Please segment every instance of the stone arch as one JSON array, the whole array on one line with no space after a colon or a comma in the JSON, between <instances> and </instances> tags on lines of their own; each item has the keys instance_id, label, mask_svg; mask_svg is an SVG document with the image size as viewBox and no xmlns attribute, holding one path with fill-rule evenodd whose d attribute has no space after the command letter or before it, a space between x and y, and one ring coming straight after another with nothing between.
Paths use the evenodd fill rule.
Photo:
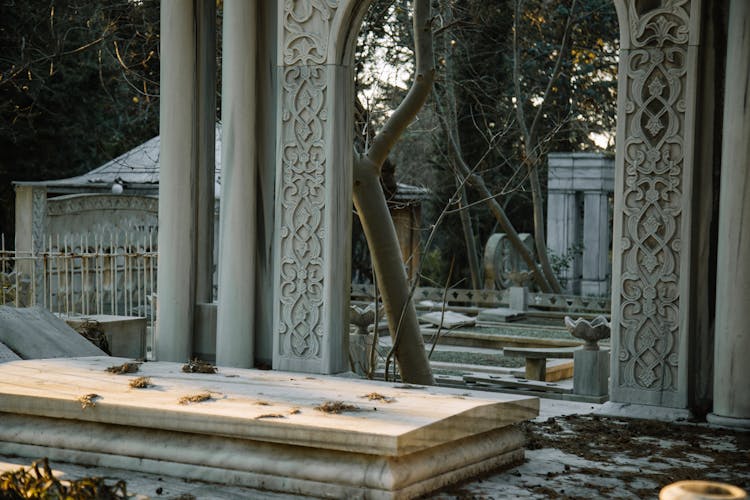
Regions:
<instances>
[{"instance_id":1,"label":"stone arch","mask_svg":"<svg viewBox=\"0 0 750 500\"><path fill-rule=\"evenodd\" d=\"M679 276L688 276L690 268L693 171L693 151L684 150L696 135L697 58L701 5L698 0L661 1L615 0L620 26L621 54L618 99L618 151L616 157L616 193L613 277L613 313L614 335L613 398L683 408L687 403L687 354L690 283ZM356 35L369 0L314 0L283 3L280 39L280 128L278 156L278 200L281 212L277 218L279 280L277 284L274 345L274 367L327 373L345 369L345 336L349 251L348 232L351 226L351 101L353 89L352 56ZM663 82L644 73L651 62L664 61ZM644 316L644 311L666 311L657 325ZM663 102L664 114L652 117L655 100ZM653 261L660 263L651 273L639 268ZM632 185L653 187L638 194ZM648 134L659 136L657 148ZM666 159L679 164L670 170ZM636 200L651 200L647 208ZM657 193L656 200L645 191Z\"/></svg>"}]
</instances>

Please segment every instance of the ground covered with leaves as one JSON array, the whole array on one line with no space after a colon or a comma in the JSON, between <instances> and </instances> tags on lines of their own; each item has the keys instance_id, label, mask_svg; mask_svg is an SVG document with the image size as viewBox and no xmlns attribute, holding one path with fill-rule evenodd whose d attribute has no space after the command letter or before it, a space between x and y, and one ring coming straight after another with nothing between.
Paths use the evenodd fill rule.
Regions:
<instances>
[{"instance_id":1,"label":"ground covered with leaves","mask_svg":"<svg viewBox=\"0 0 750 500\"><path fill-rule=\"evenodd\" d=\"M729 483L750 491L750 433L709 427L705 424L669 423L646 420L601 417L596 415L570 415L548 419L543 422L528 422L523 425L527 440L526 462L519 466L440 493L435 498L481 499L486 498L541 498L564 499L616 498L657 498L662 487L681 480L696 479Z\"/></svg>"},{"instance_id":2,"label":"ground covered with leaves","mask_svg":"<svg viewBox=\"0 0 750 500\"><path fill-rule=\"evenodd\" d=\"M87 500L92 499L103 500L132 498L128 493L125 481L107 481L99 477L88 477L67 481L60 480L54 475L46 458L32 464L31 467L18 469L0 474L0 499L7 500L35 499L52 500L62 499L69 500Z\"/></svg>"}]
</instances>

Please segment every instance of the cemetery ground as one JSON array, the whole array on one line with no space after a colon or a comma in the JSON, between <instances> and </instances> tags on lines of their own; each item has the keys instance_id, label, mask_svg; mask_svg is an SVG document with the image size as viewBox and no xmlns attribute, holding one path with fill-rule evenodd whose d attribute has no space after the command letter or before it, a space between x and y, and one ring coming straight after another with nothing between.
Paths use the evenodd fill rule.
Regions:
<instances>
[{"instance_id":1,"label":"cemetery ground","mask_svg":"<svg viewBox=\"0 0 750 500\"><path fill-rule=\"evenodd\" d=\"M657 498L659 490L664 486L683 479L700 479L730 483L750 491L750 433L710 427L702 421L667 422L608 417L598 413L603 407L599 404L556 399L554 393L535 393L541 397L539 417L522 425L526 441L525 458L522 462L429 494L425 498L443 499L606 498ZM443 331L434 351L429 341L426 346L434 363L438 384L455 386L467 376L501 374L520 376L523 372L523 358L502 357L502 351L495 347L481 347L485 335L522 343L544 342L566 344L574 340L567 332L551 323L541 322L480 328L474 327ZM109 486L124 480L128 493L136 498L203 499L242 499L246 498L299 499L305 497L113 468L74 465L53 460L50 465L54 475L63 481L101 476ZM31 465L32 459L6 455L0 457L0 474ZM569 379L550 383L555 387L570 388L573 382ZM436 331L427 329L425 335L426 340L434 339ZM383 353L388 352L388 337L381 339ZM573 360L550 360L550 364L569 363ZM485 386L489 390L502 391L508 388ZM482 388L466 384L473 389Z\"/></svg>"},{"instance_id":2,"label":"cemetery ground","mask_svg":"<svg viewBox=\"0 0 750 500\"><path fill-rule=\"evenodd\" d=\"M701 479L725 482L750 490L750 433L712 428L701 422L670 423L644 420L608 418L594 414L600 405L542 399L539 418L524 425L527 442L526 456L523 463L432 494L425 498L452 500L477 499L524 499L657 498L660 487L685 479ZM128 493L140 498L197 499L300 499L304 497L182 479L115 469L79 466L56 461L51 466L56 476L64 480L95 476L104 477L109 485L119 480L126 481ZM14 470L30 464L29 459L0 455L0 471Z\"/></svg>"}]
</instances>

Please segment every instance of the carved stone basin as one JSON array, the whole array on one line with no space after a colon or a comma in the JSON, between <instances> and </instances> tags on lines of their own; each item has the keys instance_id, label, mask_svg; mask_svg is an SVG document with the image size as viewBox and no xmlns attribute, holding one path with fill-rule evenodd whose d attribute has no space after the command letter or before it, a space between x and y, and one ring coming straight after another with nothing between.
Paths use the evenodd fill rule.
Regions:
<instances>
[{"instance_id":1,"label":"carved stone basin","mask_svg":"<svg viewBox=\"0 0 750 500\"><path fill-rule=\"evenodd\" d=\"M599 351L598 341L605 339L610 337L611 331L610 324L604 316L599 315L590 322L582 318L573 321L569 316L565 316L564 321L566 328L573 336L585 341L584 350Z\"/></svg>"},{"instance_id":2,"label":"carved stone basin","mask_svg":"<svg viewBox=\"0 0 750 500\"><path fill-rule=\"evenodd\" d=\"M382 307L376 312L375 303L371 303L363 308L358 306L352 305L350 307L349 322L359 328L357 333L367 335L368 333L367 328L375 322L376 316L383 317Z\"/></svg>"}]
</instances>

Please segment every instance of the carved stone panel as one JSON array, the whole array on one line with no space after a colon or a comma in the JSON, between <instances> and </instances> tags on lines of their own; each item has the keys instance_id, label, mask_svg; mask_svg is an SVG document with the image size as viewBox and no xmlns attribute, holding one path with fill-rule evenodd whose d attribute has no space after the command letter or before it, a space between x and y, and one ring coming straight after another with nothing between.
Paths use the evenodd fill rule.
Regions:
<instances>
[{"instance_id":1,"label":"carved stone panel","mask_svg":"<svg viewBox=\"0 0 750 500\"><path fill-rule=\"evenodd\" d=\"M689 277L685 271L690 251L689 229L693 159L696 70L695 46L690 28L697 25L698 6L696 1L683 0L663 1L660 6L629 0L619 14L626 12L623 40L629 40L628 48L621 51L619 92L614 251L613 308L613 363L611 400L615 401L681 407L687 404L685 375L687 342L686 323L689 301Z\"/></svg>"},{"instance_id":2,"label":"carved stone panel","mask_svg":"<svg viewBox=\"0 0 750 500\"><path fill-rule=\"evenodd\" d=\"M281 25L279 56L279 85L280 97L277 190L277 228L276 265L278 273L274 327L274 368L323 373L341 370L343 364L336 360L339 340L331 337L331 296L335 287L330 248L335 231L331 227L340 216L331 207L331 200L336 198L335 178L342 177L332 170L333 128L342 125L332 123L331 82L337 82L338 67L327 64L328 46L332 21L339 1L329 0L285 1L280 5ZM346 273L342 268L337 274Z\"/></svg>"}]
</instances>

